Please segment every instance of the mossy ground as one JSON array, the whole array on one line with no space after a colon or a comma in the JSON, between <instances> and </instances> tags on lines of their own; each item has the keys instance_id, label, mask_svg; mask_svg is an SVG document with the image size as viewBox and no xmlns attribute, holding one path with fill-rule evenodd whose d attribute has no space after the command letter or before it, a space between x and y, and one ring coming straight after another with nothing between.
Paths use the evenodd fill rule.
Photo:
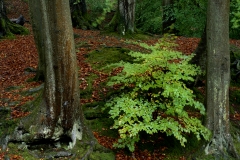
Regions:
<instances>
[{"instance_id":1,"label":"mossy ground","mask_svg":"<svg viewBox=\"0 0 240 160\"><path fill-rule=\"evenodd\" d=\"M112 32L106 31L105 32L101 32L102 35L106 35L115 37L119 38L123 38L131 40L136 40L138 41L151 39L152 37L152 36L144 34L141 33L141 32L133 34L129 33L127 33L124 35L120 34L116 32Z\"/></svg>"},{"instance_id":2,"label":"mossy ground","mask_svg":"<svg viewBox=\"0 0 240 160\"><path fill-rule=\"evenodd\" d=\"M119 92L116 90L109 90L109 92L105 95L101 95L102 100L89 103L83 105L85 117L88 119L87 122L90 126L92 130L98 132L103 135L117 138L118 134L116 130L113 130L109 129L113 124L113 120L108 117L108 112L107 110L103 110L104 106L106 100L112 96L110 95L116 94ZM93 51L86 55L86 62L90 64L94 70L96 70L110 75L111 71L112 71L113 67L108 67L109 64L120 62L120 61L131 62L133 61L133 58L126 53L130 53L130 50L125 48L117 47L106 47ZM87 83L88 83L88 87L84 90L80 90L81 96L80 94L81 98L90 98L92 95L93 90L96 89L92 84L94 80L98 78L98 75L92 72L89 76L86 77ZM106 86L107 81L106 81L99 83L98 88L100 89L105 86Z\"/></svg>"},{"instance_id":3,"label":"mossy ground","mask_svg":"<svg viewBox=\"0 0 240 160\"><path fill-rule=\"evenodd\" d=\"M7 104L7 106L6 107L0 106L0 137L1 139L3 135L4 136L14 131L14 129L16 126L18 122L18 120L12 118L11 115L11 107L16 105L19 104L19 101L12 101L11 99L5 98L4 99L0 99L3 102ZM7 88L6 87L5 91L10 91L17 90L23 87L21 86L11 86Z\"/></svg>"},{"instance_id":4,"label":"mossy ground","mask_svg":"<svg viewBox=\"0 0 240 160\"><path fill-rule=\"evenodd\" d=\"M17 120L15 120L11 119L10 112L12 111L8 108L0 108L0 139L3 136L8 134L14 131L15 126L16 128Z\"/></svg>"},{"instance_id":5,"label":"mossy ground","mask_svg":"<svg viewBox=\"0 0 240 160\"><path fill-rule=\"evenodd\" d=\"M78 141L74 148L71 150L66 149L68 145L69 140L66 140L66 138L63 138L57 142L50 141L32 142L19 142L15 141L13 142L9 142L4 154L5 154L5 158L9 157L10 158L25 159L29 160L42 159L53 159L51 158L58 159L81 159L89 150L91 153L87 159L96 160L113 160L115 156L113 152L105 148L98 144L92 145L84 141L84 139L80 142ZM21 107L25 111L31 111L31 116L27 116L22 119L24 126L28 126L34 123L36 116L32 115L39 113L38 108L39 104L41 101L43 87L40 86L35 89L32 89L28 91L23 92L20 94L28 95L31 93L35 98L35 100L27 103ZM0 113L0 135L2 136L13 133L13 132L17 126L19 121L15 120L11 120L10 115L11 110L7 108L1 108ZM100 121L90 122L92 121L87 121L87 124L92 126L91 128L97 131L101 131L100 130L99 126L109 126L109 121L101 119ZM8 91L12 90L19 89L19 87L13 87L15 86L7 88ZM57 147L59 143L61 147ZM63 154L67 156L60 156Z\"/></svg>"},{"instance_id":6,"label":"mossy ground","mask_svg":"<svg viewBox=\"0 0 240 160\"><path fill-rule=\"evenodd\" d=\"M128 53L131 51L128 49L123 48L119 47L105 47L91 52L85 56L86 60L86 62L90 64L91 65L93 69L106 74L110 74L113 68L114 67L107 67L107 65L121 61L131 62L133 61L132 57L127 54ZM90 98L94 89L96 89L96 86L93 86L93 81L97 79L100 76L95 72L91 72L89 76L85 77L86 82L87 80L87 84L88 84L86 89L80 91L80 97L83 98ZM105 86L106 86L106 81L99 83L98 88L100 89ZM103 95L101 95L101 98L103 98ZM110 95L109 92L108 95Z\"/></svg>"},{"instance_id":7,"label":"mossy ground","mask_svg":"<svg viewBox=\"0 0 240 160\"><path fill-rule=\"evenodd\" d=\"M99 49L89 53L89 54L86 55L86 62L90 63L93 68L98 70L102 70L108 72L111 71L112 68L107 68L106 66L112 63L116 63L121 61L132 62L133 60L133 58L126 53L128 53L131 51L128 49L123 48L119 47L105 47L100 49ZM104 67L104 70L103 69Z\"/></svg>"}]
</instances>

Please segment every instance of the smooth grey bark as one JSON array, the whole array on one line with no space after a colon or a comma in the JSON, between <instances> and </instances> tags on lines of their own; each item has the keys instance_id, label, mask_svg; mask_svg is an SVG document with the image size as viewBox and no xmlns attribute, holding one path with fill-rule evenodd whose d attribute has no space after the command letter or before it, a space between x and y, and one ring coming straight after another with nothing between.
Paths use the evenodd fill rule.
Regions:
<instances>
[{"instance_id":1,"label":"smooth grey bark","mask_svg":"<svg viewBox=\"0 0 240 160\"><path fill-rule=\"evenodd\" d=\"M206 127L212 131L212 138L209 144L206 146L205 151L206 154L212 154L218 159L222 158L227 160L229 155L237 157L237 155L232 142L232 138L230 133L229 110L229 96L230 74L230 65L229 42L229 6L230 0L224 0L220 1L218 0L208 0L207 25L207 96L206 94L207 102L207 112Z\"/></svg>"},{"instance_id":2,"label":"smooth grey bark","mask_svg":"<svg viewBox=\"0 0 240 160\"><path fill-rule=\"evenodd\" d=\"M120 31L124 36L126 32L134 33L135 23L134 24L135 18L135 8L136 0L118 0L118 7L120 18L120 28L119 26Z\"/></svg>"}]
</instances>

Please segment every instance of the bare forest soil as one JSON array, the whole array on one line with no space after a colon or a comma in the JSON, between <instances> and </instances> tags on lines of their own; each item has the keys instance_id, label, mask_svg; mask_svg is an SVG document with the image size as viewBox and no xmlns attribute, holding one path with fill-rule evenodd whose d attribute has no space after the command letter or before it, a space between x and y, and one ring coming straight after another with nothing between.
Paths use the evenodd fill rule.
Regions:
<instances>
[{"instance_id":1,"label":"bare forest soil","mask_svg":"<svg viewBox=\"0 0 240 160\"><path fill-rule=\"evenodd\" d=\"M35 76L34 72L28 72L26 68L36 69L38 62L38 56L33 36L32 34L23 36L17 35L15 39L6 39L0 40L0 109L3 107L10 107L11 111L11 118L16 119L25 116L30 113L24 111L21 107L25 103L34 99L33 95L19 94L21 93L35 87L39 86L42 82L28 82L29 79ZM109 47L126 48L132 50L142 50L142 48L137 45L126 43L125 38L103 34L99 31L74 29L77 54L77 60L80 67L79 71L80 89L83 90L87 88L87 84L86 79L92 72L99 76L93 82L93 88L98 88L99 82L106 80L106 75L94 68L88 63L86 61L86 56L89 52L100 49L104 47ZM116 150L116 160L149 160L172 159L179 159L183 160L187 158L184 152L177 157L171 158L167 156L169 152L167 147L162 146L158 148L154 148L152 151L137 149L134 153L130 153L123 150ZM17 18L21 13L27 20L31 20L28 12L28 4L22 0L5 0L7 8L8 16L10 18ZM178 37L175 42L178 45L176 49L186 54L190 54L194 52L199 42L199 38L194 38ZM231 112L231 119L237 127L240 127L239 123L240 119L240 110L239 101L240 97L232 96L236 101L230 101L230 105L234 108ZM100 144L108 148L113 149L112 144L116 142L116 138L110 137L103 135L99 132L93 132ZM99 100L99 95L98 90L92 90L92 96L87 98L81 98L81 103L89 103ZM150 37L146 40L138 40L150 44L155 44L159 40L155 37ZM16 153L11 155L11 159L25 159ZM240 40L231 40L231 43L239 47L240 47ZM231 87L231 93L240 90L240 88L235 86L236 87ZM0 151L0 160L4 158L4 152ZM31 30L31 24L26 22L25 26ZM160 136L159 141L163 141ZM204 91L204 87L202 87L203 93ZM101 129L105 131L105 128Z\"/></svg>"}]
</instances>

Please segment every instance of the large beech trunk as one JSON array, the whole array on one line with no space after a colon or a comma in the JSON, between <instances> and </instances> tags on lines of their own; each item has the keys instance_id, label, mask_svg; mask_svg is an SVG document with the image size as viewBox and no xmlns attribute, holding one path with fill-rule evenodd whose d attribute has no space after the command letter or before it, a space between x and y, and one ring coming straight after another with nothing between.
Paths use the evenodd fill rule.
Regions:
<instances>
[{"instance_id":1,"label":"large beech trunk","mask_svg":"<svg viewBox=\"0 0 240 160\"><path fill-rule=\"evenodd\" d=\"M105 158L105 156L111 159L115 159L113 153L98 144L92 133L84 123L85 120L82 109L80 106L80 98L77 62L76 57L71 18L70 17L70 8L68 0L35 0L29 2L34 35L35 41L37 46L40 62L39 67L42 71L44 75L44 89L37 98L26 107L31 112L28 116L21 118L19 123L11 135L7 135L4 139L4 147L7 142L21 142L20 148L25 149L32 146L36 149L33 155L39 159L42 158L51 159L55 157L67 157L75 159L89 159L96 160ZM43 145L48 147L42 149ZM41 147L39 150L35 146ZM75 148L73 147L77 144Z\"/></svg>"},{"instance_id":2,"label":"large beech trunk","mask_svg":"<svg viewBox=\"0 0 240 160\"><path fill-rule=\"evenodd\" d=\"M237 156L233 146L232 140L229 129L230 129L229 116L229 95L230 73L230 65L229 42L229 0L208 0L207 33L207 96L207 120L206 125L212 132L212 138L210 142L207 146L205 150L205 154L212 154L218 159L225 158L223 159L228 159L229 153L230 153L236 157Z\"/></svg>"},{"instance_id":3,"label":"large beech trunk","mask_svg":"<svg viewBox=\"0 0 240 160\"><path fill-rule=\"evenodd\" d=\"M135 25L134 23L135 19L135 8L136 0L119 0L118 3L120 18L120 31L122 34L126 34L124 33L129 32L134 33L134 29Z\"/></svg>"},{"instance_id":4,"label":"large beech trunk","mask_svg":"<svg viewBox=\"0 0 240 160\"><path fill-rule=\"evenodd\" d=\"M34 35L38 50L39 56L39 69L43 72L45 81L44 90L41 101L41 105L35 121L25 128L31 128L31 132L34 133L34 139L42 139L40 138L57 140L64 135L71 137L72 141L69 146L71 148L74 146L77 139L81 139L84 131L83 114L80 107L78 75L76 57L70 14L69 1L65 0L35 0L29 2L31 12Z\"/></svg>"}]
</instances>

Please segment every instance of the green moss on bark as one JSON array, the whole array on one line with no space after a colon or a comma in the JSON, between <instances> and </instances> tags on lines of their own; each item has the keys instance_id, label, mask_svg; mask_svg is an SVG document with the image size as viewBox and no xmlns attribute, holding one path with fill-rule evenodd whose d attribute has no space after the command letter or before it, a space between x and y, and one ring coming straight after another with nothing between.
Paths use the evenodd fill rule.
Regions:
<instances>
[{"instance_id":1,"label":"green moss on bark","mask_svg":"<svg viewBox=\"0 0 240 160\"><path fill-rule=\"evenodd\" d=\"M6 20L3 18L1 18L0 23L0 27L1 25L0 29L2 33L2 35L0 35L0 38L11 38L9 39L15 38L14 34L26 35L30 33L29 32L28 29L20 25L13 23L8 20Z\"/></svg>"},{"instance_id":2,"label":"green moss on bark","mask_svg":"<svg viewBox=\"0 0 240 160\"><path fill-rule=\"evenodd\" d=\"M7 22L7 24L11 33L16 34L25 35L29 34L29 33L28 29L20 25L9 22Z\"/></svg>"}]
</instances>

